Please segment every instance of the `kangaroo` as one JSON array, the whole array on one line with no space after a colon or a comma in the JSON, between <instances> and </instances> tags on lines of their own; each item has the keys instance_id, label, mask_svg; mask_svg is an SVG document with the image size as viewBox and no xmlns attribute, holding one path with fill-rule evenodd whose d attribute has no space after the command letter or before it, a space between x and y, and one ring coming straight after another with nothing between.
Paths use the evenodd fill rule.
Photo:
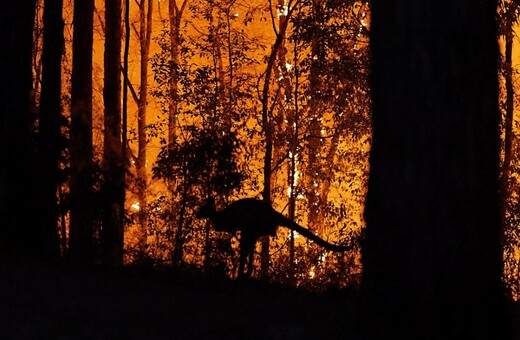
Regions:
<instances>
[{"instance_id":1,"label":"kangaroo","mask_svg":"<svg viewBox=\"0 0 520 340\"><path fill-rule=\"evenodd\" d=\"M275 236L278 226L283 226L295 231L326 249L333 251L347 251L353 248L332 244L313 234L312 232L286 217L274 209L265 201L253 198L248 198L240 199L231 203L223 210L217 211L215 207L214 200L210 198L205 205L203 205L195 216L200 219L209 218L213 225L215 231L222 231L234 234L239 230L241 234L239 244L240 257L239 262L238 277L246 276L250 276L253 268L254 249L257 241L260 237L268 235ZM244 271L247 260L247 272Z\"/></svg>"}]
</instances>

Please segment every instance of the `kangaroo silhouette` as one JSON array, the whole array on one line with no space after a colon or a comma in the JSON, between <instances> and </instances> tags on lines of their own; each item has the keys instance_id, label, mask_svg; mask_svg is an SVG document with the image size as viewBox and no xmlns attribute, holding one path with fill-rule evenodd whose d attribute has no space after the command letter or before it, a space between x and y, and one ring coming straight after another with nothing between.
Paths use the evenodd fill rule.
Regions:
<instances>
[{"instance_id":1,"label":"kangaroo silhouette","mask_svg":"<svg viewBox=\"0 0 520 340\"><path fill-rule=\"evenodd\" d=\"M328 250L335 251L347 251L352 249L352 246L348 247L332 244L315 235L310 231L275 210L266 201L254 198L244 198L233 202L221 211L217 211L215 207L214 200L210 198L200 209L195 216L200 219L209 218L213 225L215 231L222 231L234 234L240 230L239 249L240 253L238 277L247 276L251 274L253 267L254 250L258 238L268 235L274 236L279 226L286 227L296 232L309 239ZM247 262L247 272L243 272Z\"/></svg>"}]
</instances>

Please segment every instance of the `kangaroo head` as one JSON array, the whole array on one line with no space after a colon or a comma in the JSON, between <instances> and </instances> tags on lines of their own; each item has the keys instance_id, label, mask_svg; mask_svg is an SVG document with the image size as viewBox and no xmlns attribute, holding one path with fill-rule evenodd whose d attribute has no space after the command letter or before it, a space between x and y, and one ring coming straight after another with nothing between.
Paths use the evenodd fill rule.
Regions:
<instances>
[{"instance_id":1,"label":"kangaroo head","mask_svg":"<svg viewBox=\"0 0 520 340\"><path fill-rule=\"evenodd\" d=\"M198 218L206 218L211 217L214 215L216 211L214 198L210 197L211 198L208 198L205 204L201 206L199 210L197 211L196 216Z\"/></svg>"}]
</instances>

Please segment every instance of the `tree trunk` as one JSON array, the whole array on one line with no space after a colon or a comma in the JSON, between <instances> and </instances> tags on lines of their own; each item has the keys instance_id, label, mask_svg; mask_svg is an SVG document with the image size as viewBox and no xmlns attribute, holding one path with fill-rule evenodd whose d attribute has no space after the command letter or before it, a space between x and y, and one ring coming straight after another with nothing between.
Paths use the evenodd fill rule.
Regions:
<instances>
[{"instance_id":1,"label":"tree trunk","mask_svg":"<svg viewBox=\"0 0 520 340\"><path fill-rule=\"evenodd\" d=\"M513 156L513 145L514 135L513 131L514 105L514 97L515 95L513 81L513 71L512 56L514 32L513 25L517 5L510 3L504 15L503 22L503 34L505 42L504 78L505 84L505 94L506 98L505 105L505 114L503 124L504 136L503 159L500 180L500 191L502 228L503 232L507 226L507 204L510 197L509 180L511 163Z\"/></svg>"},{"instance_id":2,"label":"tree trunk","mask_svg":"<svg viewBox=\"0 0 520 340\"><path fill-rule=\"evenodd\" d=\"M507 183L507 178L512 156L513 125L514 101L513 70L512 60L513 40L514 33L512 20L508 17L506 25L505 40L505 83L506 97L504 129L505 136L504 139L504 159L502 173L505 182Z\"/></svg>"},{"instance_id":3,"label":"tree trunk","mask_svg":"<svg viewBox=\"0 0 520 340\"><path fill-rule=\"evenodd\" d=\"M74 6L73 20L74 24L73 41L73 65L71 83L71 117L70 140L70 199L71 203L70 222L70 257L74 262L83 263L93 263L94 259L93 226L93 155L92 132L92 59L93 37L93 20L94 0L75 0Z\"/></svg>"},{"instance_id":4,"label":"tree trunk","mask_svg":"<svg viewBox=\"0 0 520 340\"><path fill-rule=\"evenodd\" d=\"M363 251L363 281L368 300L365 316L373 338L462 338L503 339L506 327L502 308L504 293L501 281L502 268L500 240L499 193L499 113L498 109L496 1L457 0L449 2L404 0L397 2L374 0L372 4L371 45L372 49L373 143L370 159L370 175L366 211L367 226Z\"/></svg>"},{"instance_id":5,"label":"tree trunk","mask_svg":"<svg viewBox=\"0 0 520 340\"><path fill-rule=\"evenodd\" d=\"M121 0L105 0L105 38L104 71L105 75L103 92L104 104L104 141L103 170L104 174L103 191L104 206L103 211L103 227L102 231L103 261L107 266L121 266L123 261L124 226L123 215L125 196L125 166L123 156L123 148L121 136L121 78L120 74L121 60Z\"/></svg>"},{"instance_id":6,"label":"tree trunk","mask_svg":"<svg viewBox=\"0 0 520 340\"><path fill-rule=\"evenodd\" d=\"M153 0L141 1L139 12L140 16L140 31L139 35L140 43L140 85L138 109L138 154L136 163L137 175L137 181L138 197L140 209L139 214L139 222L141 230L140 235L140 246L143 250L146 244L147 208L147 199L146 195L147 189L146 151L147 147L146 124L147 103L148 83L148 72L149 50L151 39Z\"/></svg>"},{"instance_id":7,"label":"tree trunk","mask_svg":"<svg viewBox=\"0 0 520 340\"><path fill-rule=\"evenodd\" d=\"M128 113L128 89L132 90L131 84L129 80L128 70L129 66L129 59L130 39L131 35L130 28L130 0L124 0L124 27L125 35L124 40L123 61L122 72L123 70L124 84L122 94L122 138L121 136L122 144L122 157L125 169L125 177L129 166L128 157L130 151L128 147L127 131Z\"/></svg>"},{"instance_id":8,"label":"tree trunk","mask_svg":"<svg viewBox=\"0 0 520 340\"><path fill-rule=\"evenodd\" d=\"M280 34L281 43L277 49L277 64L275 68L275 74L282 99L279 104L279 109L278 116L282 121L286 121L285 128L289 148L288 153L287 182L289 193L288 212L288 219L295 220L296 215L297 181L296 176L297 168L298 146L298 131L299 123L295 105L297 101L297 88L293 89L293 82L287 68L287 64L286 27L288 26L289 18L284 8L285 4L285 0L279 0L277 7L280 12L278 16L279 21L278 26ZM288 235L289 239L288 251L289 253L289 261L286 276L291 284L295 284L295 274L294 270L295 256L295 233L291 230Z\"/></svg>"},{"instance_id":9,"label":"tree trunk","mask_svg":"<svg viewBox=\"0 0 520 340\"><path fill-rule=\"evenodd\" d=\"M179 93L178 95L179 78L178 69L179 71L180 45L181 41L180 26L184 10L189 0L183 0L181 6L179 7L176 0L169 0L169 11L170 33L170 51L171 55L170 84L169 110L168 125L168 143L171 144L174 142L176 134L176 128L178 115Z\"/></svg>"},{"instance_id":10,"label":"tree trunk","mask_svg":"<svg viewBox=\"0 0 520 340\"><path fill-rule=\"evenodd\" d=\"M319 75L324 71L319 66L317 61L324 56L323 47L320 41L315 38L311 43L311 53L312 59L310 67L309 83L310 89L310 122L308 142L308 164L305 176L308 180L308 191L307 195L308 205L308 226L310 230L317 231L319 236L323 237L323 214L321 210L323 201L326 197L320 200L319 184L323 184L323 177L320 177L321 173L328 170L322 170L320 157L318 156L322 150L322 143L321 132L322 128L320 107L322 106L320 95L315 95L322 92L323 84ZM321 10L323 5L321 0L313 2L312 10L313 16L313 21L320 22L323 20Z\"/></svg>"},{"instance_id":11,"label":"tree trunk","mask_svg":"<svg viewBox=\"0 0 520 340\"><path fill-rule=\"evenodd\" d=\"M29 211L36 204L41 203L34 200L32 182L34 166L33 144L31 145L32 116L31 108L32 70L31 64L33 28L35 11L35 0L22 0L4 3L0 12L0 35L3 39L4 53L0 53L0 63L2 78L0 85L0 91L2 98L0 106L0 211L2 218L0 244L0 261L20 258L30 254L39 255L35 248L41 240L36 239L34 234L35 228L40 226L31 213L18 213L20 209Z\"/></svg>"},{"instance_id":12,"label":"tree trunk","mask_svg":"<svg viewBox=\"0 0 520 340\"><path fill-rule=\"evenodd\" d=\"M261 98L262 131L264 135L265 151L263 170L263 182L264 188L262 194L264 200L271 204L271 183L272 167L274 128L271 119L271 111L269 106L270 84L278 53L283 43L288 25L289 20L284 20L276 33L276 38L271 50L267 63L263 81L262 93ZM269 237L267 236L262 238L261 243L261 269L260 276L265 279L267 276L269 268ZM290 7L286 16L289 16L294 7Z\"/></svg>"},{"instance_id":13,"label":"tree trunk","mask_svg":"<svg viewBox=\"0 0 520 340\"><path fill-rule=\"evenodd\" d=\"M42 233L42 240L45 244L50 256L57 259L60 252L58 233L58 219L59 215L57 194L60 183L60 172L59 165L61 153L64 146L62 142L61 129L62 110L61 103L61 64L64 47L64 42L62 10L63 0L45 0L44 5L43 22L44 26L43 39L42 68L42 82L40 102L39 132L40 172L39 183L42 196L38 208L41 215Z\"/></svg>"}]
</instances>

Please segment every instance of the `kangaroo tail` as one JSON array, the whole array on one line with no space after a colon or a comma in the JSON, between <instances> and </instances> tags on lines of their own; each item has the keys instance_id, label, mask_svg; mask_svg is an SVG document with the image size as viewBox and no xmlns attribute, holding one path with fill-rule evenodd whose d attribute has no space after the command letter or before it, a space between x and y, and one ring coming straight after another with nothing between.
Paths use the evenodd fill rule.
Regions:
<instances>
[{"instance_id":1,"label":"kangaroo tail","mask_svg":"<svg viewBox=\"0 0 520 340\"><path fill-rule=\"evenodd\" d=\"M353 245L347 246L338 245L330 243L326 241L314 234L309 230L301 226L295 222L291 220L284 217L284 221L286 221L282 225L292 230L297 232L303 236L309 239L320 246L328 250L340 252L352 250Z\"/></svg>"}]
</instances>

